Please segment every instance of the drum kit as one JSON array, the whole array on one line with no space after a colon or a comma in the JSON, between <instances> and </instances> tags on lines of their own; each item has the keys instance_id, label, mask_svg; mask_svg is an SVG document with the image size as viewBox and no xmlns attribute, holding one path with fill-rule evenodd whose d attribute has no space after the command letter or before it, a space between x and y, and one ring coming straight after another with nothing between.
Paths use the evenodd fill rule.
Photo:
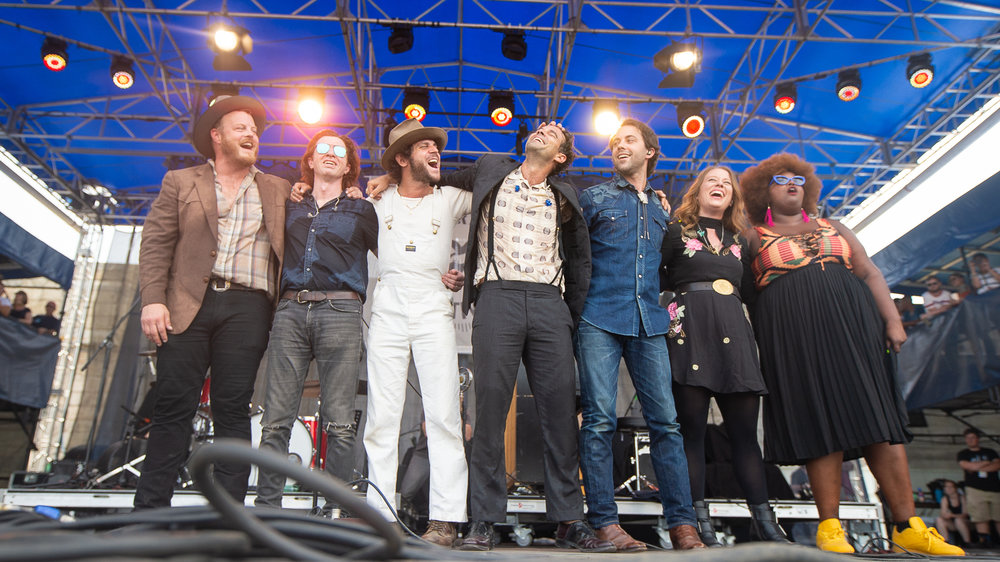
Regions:
<instances>
[{"instance_id":1,"label":"drum kit","mask_svg":"<svg viewBox=\"0 0 1000 562\"><path fill-rule=\"evenodd\" d=\"M149 420L136 413L126 409L135 420L129 433L124 440L112 444L97 462L97 476L87 484L87 488L134 487L141 472L141 468L146 456L146 434ZM290 462L301 465L307 463L310 468L321 471L325 465L326 441L318 411L315 415L301 416L294 421L289 438L288 458ZM205 379L196 412L192 420L193 430L189 452L193 453L199 446L214 441L214 431L210 397L211 377L210 373ZM250 416L252 446L256 448L261 441L263 412L259 409ZM155 377L155 351L146 351L138 354L146 360L149 371ZM306 381L303 397L318 397L318 381ZM251 489L257 487L257 467L252 465L248 483ZM192 484L185 468L179 479L179 486L184 489ZM359 385L359 391L367 392L362 381Z\"/></svg>"}]
</instances>

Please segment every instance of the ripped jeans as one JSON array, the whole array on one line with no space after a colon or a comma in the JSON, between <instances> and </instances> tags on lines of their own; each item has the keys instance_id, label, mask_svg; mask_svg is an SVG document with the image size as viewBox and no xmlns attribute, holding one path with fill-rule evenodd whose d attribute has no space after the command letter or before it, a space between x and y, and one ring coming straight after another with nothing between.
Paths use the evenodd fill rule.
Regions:
<instances>
[{"instance_id":1,"label":"ripped jeans","mask_svg":"<svg viewBox=\"0 0 1000 562\"><path fill-rule=\"evenodd\" d=\"M301 304L289 299L281 299L275 313L267 353L266 382L260 447L287 454L291 429L297 418L304 385L311 361L315 359L320 385L320 410L327 441L325 471L344 483L353 480L355 433L355 401L362 357L362 303L356 300L331 300ZM256 506L281 507L285 476L262 470L258 473Z\"/></svg>"}]
</instances>

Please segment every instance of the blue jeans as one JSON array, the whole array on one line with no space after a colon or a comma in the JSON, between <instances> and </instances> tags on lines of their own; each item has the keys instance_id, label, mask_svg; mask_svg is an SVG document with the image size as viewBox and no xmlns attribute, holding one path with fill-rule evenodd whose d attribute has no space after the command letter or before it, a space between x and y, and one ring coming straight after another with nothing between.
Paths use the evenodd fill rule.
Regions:
<instances>
[{"instance_id":1,"label":"blue jeans","mask_svg":"<svg viewBox=\"0 0 1000 562\"><path fill-rule=\"evenodd\" d=\"M580 434L580 451L589 520L595 529L619 523L614 496L612 441L617 424L616 407L619 362L623 356L635 387L650 434L650 453L668 529L685 524L694 525L696 521L691 499L689 478L682 440L671 390L670 364L665 336L623 336L609 333L581 320L574 338L575 349L579 368L583 419Z\"/></svg>"},{"instance_id":2,"label":"blue jeans","mask_svg":"<svg viewBox=\"0 0 1000 562\"><path fill-rule=\"evenodd\" d=\"M361 319L361 302L356 300L330 300L301 304L289 299L281 299L275 314L267 354L266 382L260 447L287 454L291 428L297 417L304 384L311 360L316 359L320 385L321 415L327 442L325 472L344 482L352 480L354 465L354 406L360 371L362 346ZM256 506L280 507L285 480L283 475L261 470L258 475Z\"/></svg>"}]
</instances>

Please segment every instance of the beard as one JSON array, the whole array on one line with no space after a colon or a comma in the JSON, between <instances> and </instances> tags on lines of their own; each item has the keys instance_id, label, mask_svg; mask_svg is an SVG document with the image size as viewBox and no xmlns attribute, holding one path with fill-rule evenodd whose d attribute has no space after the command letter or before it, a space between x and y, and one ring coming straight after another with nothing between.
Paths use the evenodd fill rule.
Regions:
<instances>
[{"instance_id":1,"label":"beard","mask_svg":"<svg viewBox=\"0 0 1000 562\"><path fill-rule=\"evenodd\" d=\"M257 144L249 153L239 145L242 139L225 139L221 144L221 151L222 155L243 166L250 166L256 163L257 157Z\"/></svg>"},{"instance_id":2,"label":"beard","mask_svg":"<svg viewBox=\"0 0 1000 562\"><path fill-rule=\"evenodd\" d=\"M615 162L614 167L617 172L624 177L626 177L639 172L645 172L646 166L646 162L643 160L639 160L631 156L627 161L621 162L616 159Z\"/></svg>"},{"instance_id":3,"label":"beard","mask_svg":"<svg viewBox=\"0 0 1000 562\"><path fill-rule=\"evenodd\" d=\"M416 163L411 161L411 173L414 180L418 182L430 185L435 185L440 179L440 169L432 168L425 162Z\"/></svg>"}]
</instances>

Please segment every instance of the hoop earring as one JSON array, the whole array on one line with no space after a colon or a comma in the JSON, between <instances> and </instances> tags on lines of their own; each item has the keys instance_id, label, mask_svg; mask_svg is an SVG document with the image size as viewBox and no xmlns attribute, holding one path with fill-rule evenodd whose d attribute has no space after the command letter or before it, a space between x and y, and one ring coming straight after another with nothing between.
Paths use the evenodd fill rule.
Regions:
<instances>
[{"instance_id":1,"label":"hoop earring","mask_svg":"<svg viewBox=\"0 0 1000 562\"><path fill-rule=\"evenodd\" d=\"M802 213L803 221L807 223L810 222L810 218L804 209L804 207L801 212Z\"/></svg>"},{"instance_id":2,"label":"hoop earring","mask_svg":"<svg viewBox=\"0 0 1000 562\"><path fill-rule=\"evenodd\" d=\"M767 225L771 227L775 226L770 206L769 205L765 214L765 221Z\"/></svg>"}]
</instances>

